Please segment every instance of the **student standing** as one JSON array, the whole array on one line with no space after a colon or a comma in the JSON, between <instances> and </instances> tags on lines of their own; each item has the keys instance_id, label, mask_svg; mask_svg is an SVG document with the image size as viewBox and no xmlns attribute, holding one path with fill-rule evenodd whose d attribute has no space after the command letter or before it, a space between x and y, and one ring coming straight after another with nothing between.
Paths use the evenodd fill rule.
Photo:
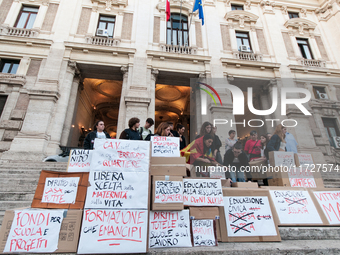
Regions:
<instances>
[{"instance_id":1,"label":"student standing","mask_svg":"<svg viewBox=\"0 0 340 255\"><path fill-rule=\"evenodd\" d=\"M129 128L124 130L120 135L119 139L136 140L141 140L141 135L138 130L138 129L140 125L140 121L139 119L134 117L135 118L131 118L128 123Z\"/></svg>"},{"instance_id":2,"label":"student standing","mask_svg":"<svg viewBox=\"0 0 340 255\"><path fill-rule=\"evenodd\" d=\"M152 132L150 129L154 124L154 120L152 118L148 118L145 123L144 127L140 127L139 130L140 135L141 133L142 139L143 140L145 140L148 135L153 133Z\"/></svg>"},{"instance_id":3,"label":"student standing","mask_svg":"<svg viewBox=\"0 0 340 255\"><path fill-rule=\"evenodd\" d=\"M86 149L93 150L94 142L95 139L97 138L101 139L110 138L110 135L106 132L104 131L105 127L104 123L102 120L98 120L94 126L94 131L90 132L86 137L84 141L84 149Z\"/></svg>"}]
</instances>

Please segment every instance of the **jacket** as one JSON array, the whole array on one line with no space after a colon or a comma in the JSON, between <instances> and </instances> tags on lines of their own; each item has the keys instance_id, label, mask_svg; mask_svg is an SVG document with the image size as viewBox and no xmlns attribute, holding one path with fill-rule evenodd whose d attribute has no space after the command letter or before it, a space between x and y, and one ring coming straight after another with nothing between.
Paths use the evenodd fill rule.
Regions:
<instances>
[{"instance_id":1,"label":"jacket","mask_svg":"<svg viewBox=\"0 0 340 255\"><path fill-rule=\"evenodd\" d=\"M281 140L279 136L275 134L275 135L272 136L267 145L264 151L264 153L267 159L269 159L269 152L272 151L279 151L280 147Z\"/></svg>"},{"instance_id":2,"label":"jacket","mask_svg":"<svg viewBox=\"0 0 340 255\"><path fill-rule=\"evenodd\" d=\"M247 155L242 151L243 152L239 154L238 158L240 162L238 163L233 163L235 157L233 152L232 149L230 149L225 153L224 158L224 160L223 165L226 166L230 165L232 166L238 164L240 165L238 166L249 166Z\"/></svg>"},{"instance_id":3,"label":"jacket","mask_svg":"<svg viewBox=\"0 0 340 255\"><path fill-rule=\"evenodd\" d=\"M142 137L139 131L137 130L133 130L129 128L127 129L125 129L121 134L119 138L119 139L136 140L142 140Z\"/></svg>"},{"instance_id":4,"label":"jacket","mask_svg":"<svg viewBox=\"0 0 340 255\"><path fill-rule=\"evenodd\" d=\"M88 134L87 135L84 141L84 149L86 149L93 150L94 142L95 138L97 138L97 130L93 131ZM111 138L109 134L107 132L103 131L106 136L106 138Z\"/></svg>"}]
</instances>

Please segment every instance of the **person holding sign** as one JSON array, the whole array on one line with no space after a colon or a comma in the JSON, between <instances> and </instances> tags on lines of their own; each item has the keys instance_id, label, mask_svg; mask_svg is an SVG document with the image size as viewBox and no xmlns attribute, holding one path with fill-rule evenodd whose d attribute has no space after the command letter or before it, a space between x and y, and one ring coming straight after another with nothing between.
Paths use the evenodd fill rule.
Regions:
<instances>
[{"instance_id":1,"label":"person holding sign","mask_svg":"<svg viewBox=\"0 0 340 255\"><path fill-rule=\"evenodd\" d=\"M170 124L166 122L162 122L157 128L157 129L154 135L150 134L147 136L145 140L149 141L151 140L151 136L169 136L169 135L171 131L170 132L171 128L170 130Z\"/></svg>"},{"instance_id":2,"label":"person holding sign","mask_svg":"<svg viewBox=\"0 0 340 255\"><path fill-rule=\"evenodd\" d=\"M98 120L95 125L94 127L94 131L90 132L86 137L84 141L84 149L93 150L94 141L96 138L103 139L107 138L111 138L109 134L108 133L104 131L105 127L104 123L102 120Z\"/></svg>"},{"instance_id":3,"label":"person holding sign","mask_svg":"<svg viewBox=\"0 0 340 255\"><path fill-rule=\"evenodd\" d=\"M286 135L286 128L280 124L276 126L276 128L274 134L269 141L266 148L264 152L267 159L269 160L269 152L272 151L286 151L286 143L285 139Z\"/></svg>"},{"instance_id":4,"label":"person holding sign","mask_svg":"<svg viewBox=\"0 0 340 255\"><path fill-rule=\"evenodd\" d=\"M142 137L138 129L140 125L140 119L135 117L133 118L131 118L128 123L129 128L125 129L120 135L119 139L136 140L141 140Z\"/></svg>"}]
</instances>

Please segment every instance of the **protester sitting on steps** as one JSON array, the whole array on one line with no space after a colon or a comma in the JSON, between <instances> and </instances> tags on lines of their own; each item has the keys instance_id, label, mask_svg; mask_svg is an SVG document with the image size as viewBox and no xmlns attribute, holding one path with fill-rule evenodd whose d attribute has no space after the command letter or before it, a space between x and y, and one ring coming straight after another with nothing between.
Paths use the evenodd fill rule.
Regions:
<instances>
[{"instance_id":1,"label":"protester sitting on steps","mask_svg":"<svg viewBox=\"0 0 340 255\"><path fill-rule=\"evenodd\" d=\"M141 135L138 131L138 129L140 125L140 121L138 118L134 117L135 118L131 118L128 123L129 128L124 130L120 135L119 139L136 140L141 140Z\"/></svg>"},{"instance_id":2,"label":"protester sitting on steps","mask_svg":"<svg viewBox=\"0 0 340 255\"><path fill-rule=\"evenodd\" d=\"M105 127L104 123L102 120L98 120L94 126L94 131L90 132L86 137L84 141L84 149L86 149L93 150L94 142L95 139L97 138L101 139L110 138L110 135L106 132L104 131Z\"/></svg>"}]
</instances>

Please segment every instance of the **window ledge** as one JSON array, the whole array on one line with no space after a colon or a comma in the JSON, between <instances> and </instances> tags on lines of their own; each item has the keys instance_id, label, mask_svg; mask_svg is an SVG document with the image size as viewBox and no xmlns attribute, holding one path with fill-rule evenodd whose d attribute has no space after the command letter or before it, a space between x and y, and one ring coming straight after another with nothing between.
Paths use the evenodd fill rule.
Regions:
<instances>
[{"instance_id":1,"label":"window ledge","mask_svg":"<svg viewBox=\"0 0 340 255\"><path fill-rule=\"evenodd\" d=\"M165 52L174 53L186 54L190 54L194 55L197 54L197 47L184 46L172 45L165 44L161 44L160 47L161 51Z\"/></svg>"},{"instance_id":2,"label":"window ledge","mask_svg":"<svg viewBox=\"0 0 340 255\"><path fill-rule=\"evenodd\" d=\"M11 27L0 27L0 35L14 36L19 37L30 37L34 38L38 37L40 30L38 29L30 29Z\"/></svg>"},{"instance_id":3,"label":"window ledge","mask_svg":"<svg viewBox=\"0 0 340 255\"><path fill-rule=\"evenodd\" d=\"M86 36L85 39L86 39L86 43L94 45L105 46L113 46L115 47L120 45L121 40L116 38L112 38L96 36Z\"/></svg>"},{"instance_id":4,"label":"window ledge","mask_svg":"<svg viewBox=\"0 0 340 255\"><path fill-rule=\"evenodd\" d=\"M13 74L7 73L0 73L0 81L1 83L16 86L24 86L26 82L26 76L22 75Z\"/></svg>"},{"instance_id":5,"label":"window ledge","mask_svg":"<svg viewBox=\"0 0 340 255\"><path fill-rule=\"evenodd\" d=\"M301 59L297 59L298 63L303 66L312 67L326 68L326 61L321 60L309 59L299 58Z\"/></svg>"},{"instance_id":6,"label":"window ledge","mask_svg":"<svg viewBox=\"0 0 340 255\"><path fill-rule=\"evenodd\" d=\"M249 52L244 52L238 51L233 53L234 57L234 58L242 60L255 61L261 61L263 60L263 56L262 54L258 54Z\"/></svg>"}]
</instances>

